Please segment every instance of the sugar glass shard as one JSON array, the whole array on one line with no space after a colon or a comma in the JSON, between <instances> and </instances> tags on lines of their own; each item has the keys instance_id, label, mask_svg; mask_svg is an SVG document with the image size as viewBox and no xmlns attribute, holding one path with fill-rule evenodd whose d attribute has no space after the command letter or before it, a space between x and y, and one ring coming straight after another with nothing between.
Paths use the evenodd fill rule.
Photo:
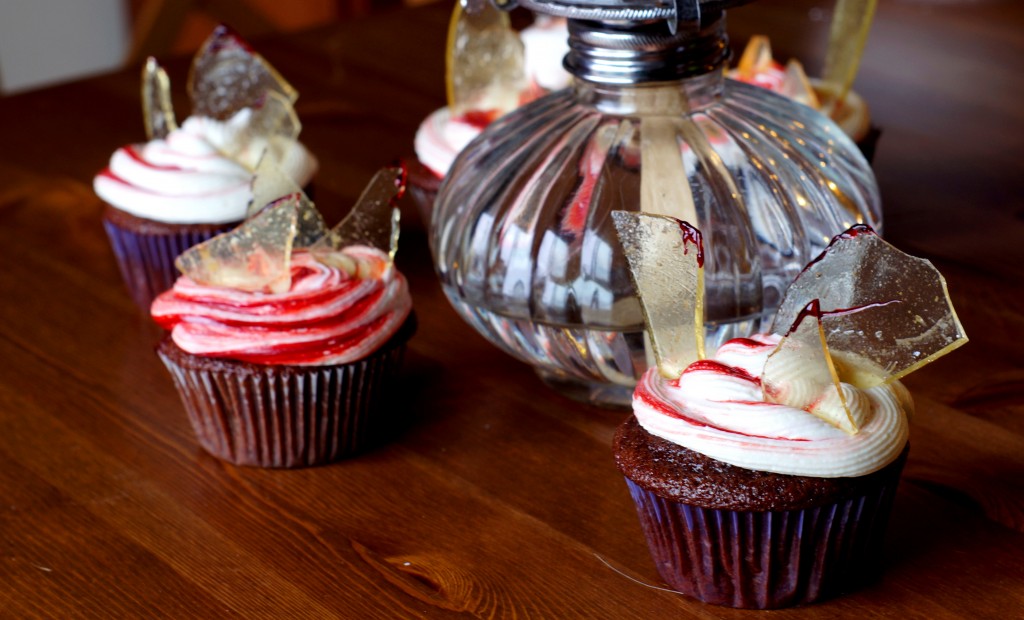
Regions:
<instances>
[{"instance_id":1,"label":"sugar glass shard","mask_svg":"<svg viewBox=\"0 0 1024 620\"><path fill-rule=\"evenodd\" d=\"M405 186L405 172L403 168L389 167L379 170L364 190L356 204L346 217L323 237L313 248L314 255L318 257L351 245L367 245L387 252L392 261L396 253L399 233L399 212L395 205L404 192Z\"/></svg>"},{"instance_id":2,"label":"sugar glass shard","mask_svg":"<svg viewBox=\"0 0 1024 620\"><path fill-rule=\"evenodd\" d=\"M696 147L702 144L711 152L705 138L694 124L674 118L653 115L643 117L640 124L641 136L641 171L640 204L642 213L668 216L687 222L698 221L695 201L687 175L680 172L683 162L678 135L682 132L686 144Z\"/></svg>"},{"instance_id":3,"label":"sugar glass shard","mask_svg":"<svg viewBox=\"0 0 1024 620\"><path fill-rule=\"evenodd\" d=\"M878 0L837 0L833 15L822 80L831 86L830 90L835 92L836 99L842 102L852 85L857 74Z\"/></svg>"},{"instance_id":4,"label":"sugar glass shard","mask_svg":"<svg viewBox=\"0 0 1024 620\"><path fill-rule=\"evenodd\" d=\"M766 401L782 404L807 411L838 428L850 434L856 433L858 429L846 403L822 324L822 314L818 301L814 300L801 311L791 329L782 339L776 348L767 358L762 375L762 389Z\"/></svg>"},{"instance_id":5,"label":"sugar glass shard","mask_svg":"<svg viewBox=\"0 0 1024 620\"><path fill-rule=\"evenodd\" d=\"M818 97L807 76L802 64L795 59L791 59L786 66L781 87L781 93L791 99L813 108L817 109L820 105Z\"/></svg>"},{"instance_id":6,"label":"sugar glass shard","mask_svg":"<svg viewBox=\"0 0 1024 620\"><path fill-rule=\"evenodd\" d=\"M901 320L901 302L893 301L888 303L868 305L850 310L839 310L823 314L821 322L837 373L842 381L860 388L870 388L907 374L897 372L891 354L891 347L885 344L885 326L892 322Z\"/></svg>"},{"instance_id":7,"label":"sugar glass shard","mask_svg":"<svg viewBox=\"0 0 1024 620\"><path fill-rule=\"evenodd\" d=\"M225 125L225 130L216 145L224 154L253 170L265 153L276 161L282 161L301 130L301 124L289 100L279 93L268 91L257 101L243 112L229 120Z\"/></svg>"},{"instance_id":8,"label":"sugar glass shard","mask_svg":"<svg viewBox=\"0 0 1024 620\"><path fill-rule=\"evenodd\" d=\"M252 183L253 199L249 206L248 217L252 217L256 213L281 198L288 197L295 201L297 210L296 236L292 245L297 248L311 247L328 232L322 216L313 203L291 177L286 174L279 168L275 159L264 154L256 168Z\"/></svg>"},{"instance_id":9,"label":"sugar glass shard","mask_svg":"<svg viewBox=\"0 0 1024 620\"><path fill-rule=\"evenodd\" d=\"M769 37L762 35L753 35L748 42L737 65L737 70L742 79L748 80L752 79L754 75L771 67L774 63Z\"/></svg>"},{"instance_id":10,"label":"sugar glass shard","mask_svg":"<svg viewBox=\"0 0 1024 620\"><path fill-rule=\"evenodd\" d=\"M638 295L660 374L669 379L678 378L689 364L704 357L703 300L704 291L703 272L703 247L701 233L685 222L666 216L613 210L612 216Z\"/></svg>"},{"instance_id":11,"label":"sugar glass shard","mask_svg":"<svg viewBox=\"0 0 1024 620\"><path fill-rule=\"evenodd\" d=\"M290 266L292 246L296 233L298 214L297 201L294 196L288 196L272 204L237 228L191 248L179 256L175 264L182 273L199 284L252 292L281 293L288 291L291 284Z\"/></svg>"},{"instance_id":12,"label":"sugar glass shard","mask_svg":"<svg viewBox=\"0 0 1024 620\"><path fill-rule=\"evenodd\" d=\"M784 332L810 300L819 299L824 312L873 308L871 313L853 314L843 320L831 318L826 320L828 343L834 350L852 353L870 360L874 371L857 373L856 386L865 387L898 379L966 343L967 338L950 301L945 280L929 261L903 253L877 236L869 226L857 225L834 238L826 250L802 271L787 291L778 311L772 329L776 334Z\"/></svg>"},{"instance_id":13,"label":"sugar glass shard","mask_svg":"<svg viewBox=\"0 0 1024 620\"><path fill-rule=\"evenodd\" d=\"M524 62L524 47L518 35L511 27L508 14L483 1L477 10L463 9L461 2L456 2L449 26L446 62L446 82L449 110L454 117L470 111L490 112L495 118L517 107L520 93L526 85Z\"/></svg>"},{"instance_id":14,"label":"sugar glass shard","mask_svg":"<svg viewBox=\"0 0 1024 620\"><path fill-rule=\"evenodd\" d=\"M178 128L171 100L169 79L166 72L153 57L149 57L144 66L142 76L142 98L143 112L146 134L149 140L165 138L169 133Z\"/></svg>"},{"instance_id":15,"label":"sugar glass shard","mask_svg":"<svg viewBox=\"0 0 1024 620\"><path fill-rule=\"evenodd\" d=\"M228 119L241 109L253 106L260 102L265 92L277 92L291 102L295 101L298 95L294 88L267 62L257 53L236 33L225 25L219 25L201 47L193 62L189 77L188 88L193 104L193 114L223 120Z\"/></svg>"}]
</instances>

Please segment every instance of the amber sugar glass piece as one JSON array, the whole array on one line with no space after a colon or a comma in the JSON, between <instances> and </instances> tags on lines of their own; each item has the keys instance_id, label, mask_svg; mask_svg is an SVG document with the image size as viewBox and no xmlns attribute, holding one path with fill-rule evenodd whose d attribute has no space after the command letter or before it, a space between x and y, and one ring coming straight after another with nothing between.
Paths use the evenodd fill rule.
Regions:
<instances>
[{"instance_id":1,"label":"amber sugar glass piece","mask_svg":"<svg viewBox=\"0 0 1024 620\"><path fill-rule=\"evenodd\" d=\"M296 236L300 196L292 194L276 201L237 228L191 248L178 257L175 264L181 272L198 284L236 289L245 291L279 293L287 291L291 285L290 265L293 243Z\"/></svg>"},{"instance_id":2,"label":"amber sugar glass piece","mask_svg":"<svg viewBox=\"0 0 1024 620\"><path fill-rule=\"evenodd\" d=\"M668 379L678 378L689 364L704 357L703 295L703 245L701 233L685 222L666 216L613 210L612 216L640 302L649 336L660 373Z\"/></svg>"},{"instance_id":3,"label":"amber sugar glass piece","mask_svg":"<svg viewBox=\"0 0 1024 620\"><path fill-rule=\"evenodd\" d=\"M825 251L802 271L787 291L773 323L772 332L785 334L809 302L818 299L822 313L831 315L824 323L825 337L834 357L841 354L845 363L840 371L842 379L859 387L868 387L897 379L966 343L967 338L949 298L945 280L929 261L906 254L881 239L870 227L858 225L835 237ZM871 312L852 312L868 308Z\"/></svg>"},{"instance_id":4,"label":"amber sugar glass piece","mask_svg":"<svg viewBox=\"0 0 1024 620\"><path fill-rule=\"evenodd\" d=\"M832 21L822 80L830 86L829 90L835 92L835 99L827 103L832 106L838 101L842 101L851 88L857 74L878 0L837 0Z\"/></svg>"},{"instance_id":5,"label":"amber sugar glass piece","mask_svg":"<svg viewBox=\"0 0 1024 620\"><path fill-rule=\"evenodd\" d=\"M737 69L740 75L745 79L752 79L755 74L772 66L774 62L769 38L764 35L754 35L749 40L737 64Z\"/></svg>"},{"instance_id":6,"label":"amber sugar glass piece","mask_svg":"<svg viewBox=\"0 0 1024 620\"><path fill-rule=\"evenodd\" d=\"M820 101L801 63L794 59L790 59L786 64L782 87L782 94L794 100L816 109L820 106Z\"/></svg>"},{"instance_id":7,"label":"amber sugar glass piece","mask_svg":"<svg viewBox=\"0 0 1024 620\"><path fill-rule=\"evenodd\" d=\"M287 196L295 196L297 200L296 205L297 210L296 235L292 246L300 248L311 246L328 232L322 216L309 198L295 182L277 166L273 157L267 157L265 153L257 165L252 182L253 199L249 206L248 217L252 216L281 198Z\"/></svg>"},{"instance_id":8,"label":"amber sugar glass piece","mask_svg":"<svg viewBox=\"0 0 1024 620\"><path fill-rule=\"evenodd\" d=\"M461 1L456 0L449 27L446 61L446 84L449 107L453 115L459 115L471 110L492 112L496 117L515 108L519 102L519 94L526 83L524 65L524 47L517 33L512 29L508 15L487 2L469 2L464 9Z\"/></svg>"},{"instance_id":9,"label":"amber sugar glass piece","mask_svg":"<svg viewBox=\"0 0 1024 620\"><path fill-rule=\"evenodd\" d=\"M256 106L262 100L265 92L275 91L292 103L297 99L298 93L278 72L257 53L234 31L222 24L218 26L196 54L190 72L188 86L194 114L224 120L243 108Z\"/></svg>"},{"instance_id":10,"label":"amber sugar glass piece","mask_svg":"<svg viewBox=\"0 0 1024 620\"><path fill-rule=\"evenodd\" d=\"M177 122L171 102L169 77L166 72L153 57L149 57L144 65L142 75L141 97L146 135L149 140L165 138L169 133L177 128Z\"/></svg>"},{"instance_id":11,"label":"amber sugar glass piece","mask_svg":"<svg viewBox=\"0 0 1024 620\"><path fill-rule=\"evenodd\" d=\"M351 258L337 253L340 249L352 245L368 245L387 252L392 261L397 251L400 215L396 203L405 191L405 170L400 167L390 167L382 169L373 177L352 209L344 219L312 246L311 251L319 261L339 267L361 277L368 274L359 273Z\"/></svg>"}]
</instances>

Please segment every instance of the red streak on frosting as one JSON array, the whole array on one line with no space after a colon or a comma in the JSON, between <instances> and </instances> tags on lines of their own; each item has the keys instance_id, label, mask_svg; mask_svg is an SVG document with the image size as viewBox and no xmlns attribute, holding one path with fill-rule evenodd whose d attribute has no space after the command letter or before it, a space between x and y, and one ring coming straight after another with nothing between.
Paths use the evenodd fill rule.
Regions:
<instances>
[{"instance_id":1,"label":"red streak on frosting","mask_svg":"<svg viewBox=\"0 0 1024 620\"><path fill-rule=\"evenodd\" d=\"M691 363L684 371L684 375L691 372L704 371L731 376L760 386L760 378L753 376L741 368L730 366L714 360L704 359Z\"/></svg>"},{"instance_id":2,"label":"red streak on frosting","mask_svg":"<svg viewBox=\"0 0 1024 620\"><path fill-rule=\"evenodd\" d=\"M707 424L696 420L683 414L678 408L671 405L661 398L651 393L651 391L641 384L634 393L634 398L639 399L645 404L663 415L673 418L683 420L695 426L705 428L714 428Z\"/></svg>"},{"instance_id":3,"label":"red streak on frosting","mask_svg":"<svg viewBox=\"0 0 1024 620\"><path fill-rule=\"evenodd\" d=\"M741 346L746 348L755 349L767 346L765 343L749 338L735 338L726 342L725 345Z\"/></svg>"},{"instance_id":4,"label":"red streak on frosting","mask_svg":"<svg viewBox=\"0 0 1024 620\"><path fill-rule=\"evenodd\" d=\"M396 330L409 311L408 295L401 274L394 273L395 281L353 279L342 271L317 262L304 251L293 254L291 290L285 294L259 294L198 285L185 278L180 279L174 288L160 295L154 303L152 315L161 327L169 330L182 348L196 355L231 359L268 365L291 364L316 364L335 359L355 359L370 352ZM362 259L385 260L376 253L361 255Z\"/></svg>"},{"instance_id":5,"label":"red streak on frosting","mask_svg":"<svg viewBox=\"0 0 1024 620\"><path fill-rule=\"evenodd\" d=\"M482 130L484 129L498 117L498 110L494 109L488 110L469 110L459 117L461 121Z\"/></svg>"},{"instance_id":6,"label":"red streak on frosting","mask_svg":"<svg viewBox=\"0 0 1024 620\"><path fill-rule=\"evenodd\" d=\"M220 325L231 327L238 333L251 333L255 335L265 332L277 332L283 329L326 331L343 324L349 323L362 316L380 300L384 293L384 289L380 288L343 309L343 314L311 319L279 320L280 313L271 311L263 314L269 314L276 317L273 322L256 323L252 322L259 319L258 315L247 320L234 320L218 317L214 319L209 317L189 315L178 315L173 317L172 326L184 322L200 324L213 319ZM314 303L304 304L301 309L318 305Z\"/></svg>"},{"instance_id":7,"label":"red streak on frosting","mask_svg":"<svg viewBox=\"0 0 1024 620\"><path fill-rule=\"evenodd\" d=\"M678 403L674 406L652 393L648 386L641 382L634 394L634 398L639 400L662 415L679 420L698 428L704 428L730 434L757 439L765 439L795 441L806 441L802 439L793 439L780 437L757 435L719 426L703 421L699 421L685 414L682 409L682 403ZM745 404L772 407L771 403L740 401L720 401L724 402L734 402Z\"/></svg>"},{"instance_id":8,"label":"red streak on frosting","mask_svg":"<svg viewBox=\"0 0 1024 620\"><path fill-rule=\"evenodd\" d=\"M216 357L227 357L246 362L269 365L274 364L300 364L322 359L325 351L337 349L346 349L366 339L368 335L382 328L390 316L385 314L378 317L371 322L344 333L322 339L286 345L241 351L227 351L217 354Z\"/></svg>"},{"instance_id":9,"label":"red streak on frosting","mask_svg":"<svg viewBox=\"0 0 1024 620\"><path fill-rule=\"evenodd\" d=\"M131 145L124 147L124 150L129 157L141 165L148 168L156 170L175 171L184 171L186 170L178 166L170 165L159 165L151 162L143 158L135 145Z\"/></svg>"},{"instance_id":10,"label":"red streak on frosting","mask_svg":"<svg viewBox=\"0 0 1024 620\"><path fill-rule=\"evenodd\" d=\"M249 185L249 181L240 182L234 185L229 185L222 188L200 193L184 194L167 194L155 191L147 188L141 187L113 172L110 167L108 167L97 174L97 178L101 177L123 186L127 187L140 194L155 196L184 196L195 199L226 194L235 191L240 187ZM156 169L163 169L171 171L179 171L184 169L176 168L162 168L155 166L150 166Z\"/></svg>"}]
</instances>

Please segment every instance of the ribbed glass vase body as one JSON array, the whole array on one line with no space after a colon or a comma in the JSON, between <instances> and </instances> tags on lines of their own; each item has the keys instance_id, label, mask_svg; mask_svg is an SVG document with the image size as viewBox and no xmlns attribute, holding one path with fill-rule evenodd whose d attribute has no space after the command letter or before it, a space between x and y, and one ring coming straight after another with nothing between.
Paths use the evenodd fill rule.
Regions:
<instances>
[{"instance_id":1,"label":"ribbed glass vase body","mask_svg":"<svg viewBox=\"0 0 1024 620\"><path fill-rule=\"evenodd\" d=\"M784 289L806 263L824 248L831 237L857 222L881 226L880 204L873 173L853 142L827 118L813 110L762 89L726 79L720 70L685 80L633 86L600 85L578 80L575 86L533 102L495 122L462 152L447 176L436 203L432 225L432 248L443 289L461 316L501 349L533 365L545 381L574 397L605 405L627 405L635 381L651 361L645 345L642 317L610 215L613 210L655 209L697 225L705 239L706 325L709 352L726 339L755 332L778 305Z\"/></svg>"}]
</instances>

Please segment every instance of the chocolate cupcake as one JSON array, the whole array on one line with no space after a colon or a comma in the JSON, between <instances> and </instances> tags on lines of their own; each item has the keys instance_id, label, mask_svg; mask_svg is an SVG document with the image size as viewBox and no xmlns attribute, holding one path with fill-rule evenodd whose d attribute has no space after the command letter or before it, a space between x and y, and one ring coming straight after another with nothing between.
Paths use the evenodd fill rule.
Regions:
<instances>
[{"instance_id":1,"label":"chocolate cupcake","mask_svg":"<svg viewBox=\"0 0 1024 620\"><path fill-rule=\"evenodd\" d=\"M189 88L193 101L193 112L179 127L171 107L167 75L152 58L143 71L143 108L149 142L125 146L114 152L108 166L94 178L94 191L104 200L103 223L131 297L141 308L148 308L155 295L169 288L177 276L173 259L191 246L237 226L245 218L252 196L250 186L256 164L265 153L301 187L309 184L317 168L317 161L297 140L299 126L291 106L298 94L235 34L223 26L216 29L195 57Z\"/></svg>"},{"instance_id":2,"label":"chocolate cupcake","mask_svg":"<svg viewBox=\"0 0 1024 620\"><path fill-rule=\"evenodd\" d=\"M857 588L880 574L885 528L908 449L906 411L911 405L906 391L898 383L869 390L853 399L865 408L857 414L864 424L853 437L804 411L764 402L758 378L765 359L777 345L778 337L729 341L712 361L696 362L677 381L666 381L653 370L643 377L634 398L634 415L619 428L614 443L615 461L625 477L658 571L672 588L705 602L741 608L769 609L809 603Z\"/></svg>"},{"instance_id":3,"label":"chocolate cupcake","mask_svg":"<svg viewBox=\"0 0 1024 620\"><path fill-rule=\"evenodd\" d=\"M613 211L613 217L637 289L657 365L644 373L632 396L633 415L618 429L614 444L615 460L626 480L658 572L675 590L709 603L744 608L768 609L810 603L857 587L880 575L883 536L907 453L912 398L897 379L967 342L940 275L928 261L903 254L861 224L835 237L823 253L807 265L788 288L768 333L729 340L711 357L705 356L703 318L703 240L699 230L670 217Z\"/></svg>"},{"instance_id":4,"label":"chocolate cupcake","mask_svg":"<svg viewBox=\"0 0 1024 620\"><path fill-rule=\"evenodd\" d=\"M184 275L154 301L151 311L154 320L168 331L156 350L172 376L200 445L214 456L236 464L280 468L318 465L356 454L383 439L381 431L400 427L386 405L408 340L416 329L407 282L391 261L397 240L397 211L392 204L401 190L400 171L382 170L355 210L336 229L327 231L314 205L299 192L277 199L233 231L193 247L176 261ZM280 175L269 184L276 188L289 183Z\"/></svg>"},{"instance_id":5,"label":"chocolate cupcake","mask_svg":"<svg viewBox=\"0 0 1024 620\"><path fill-rule=\"evenodd\" d=\"M363 278L315 259L309 251L299 250L291 256L289 289L279 293L249 292L198 284L184 276L153 302L153 318L169 332L158 347L158 354L171 373L200 444L214 456L236 464L269 467L297 467L324 464L356 453L380 439L380 431L398 424L380 417L385 399L415 326L406 281L390 264L385 253L363 246L345 248L344 254L375 275Z\"/></svg>"},{"instance_id":6,"label":"chocolate cupcake","mask_svg":"<svg viewBox=\"0 0 1024 620\"><path fill-rule=\"evenodd\" d=\"M390 432L405 422L387 405L388 387L392 386L402 362L406 343L415 331L415 316L410 314L400 329L378 349L366 357L349 363L311 367L307 366L250 363L231 359L193 355L180 348L169 333L159 343L157 353L173 377L199 444L210 454L234 464L275 468L293 468L325 464L355 455L384 441Z\"/></svg>"},{"instance_id":7,"label":"chocolate cupcake","mask_svg":"<svg viewBox=\"0 0 1024 620\"><path fill-rule=\"evenodd\" d=\"M616 460L623 471L658 572L673 589L707 603L740 608L771 609L806 604L856 590L879 577L884 560L884 535L907 452L877 473L855 479L827 479L770 474L750 477L753 472L709 459L645 432L633 419L619 429L615 442ZM673 464L681 476L658 477L659 461Z\"/></svg>"}]
</instances>

